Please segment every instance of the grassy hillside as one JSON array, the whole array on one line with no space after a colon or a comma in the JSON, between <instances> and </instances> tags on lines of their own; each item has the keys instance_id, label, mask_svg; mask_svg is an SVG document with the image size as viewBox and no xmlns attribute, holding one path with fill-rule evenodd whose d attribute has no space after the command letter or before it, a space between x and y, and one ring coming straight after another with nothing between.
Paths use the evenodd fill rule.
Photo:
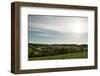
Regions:
<instances>
[{"instance_id":1,"label":"grassy hillside","mask_svg":"<svg viewBox=\"0 0 100 76\"><path fill-rule=\"evenodd\" d=\"M83 58L87 58L88 54L87 56L87 52L78 52L80 53L76 53L64 54L51 56L39 57L28 58L30 59L28 60L44 60L57 59L70 59Z\"/></svg>"}]
</instances>

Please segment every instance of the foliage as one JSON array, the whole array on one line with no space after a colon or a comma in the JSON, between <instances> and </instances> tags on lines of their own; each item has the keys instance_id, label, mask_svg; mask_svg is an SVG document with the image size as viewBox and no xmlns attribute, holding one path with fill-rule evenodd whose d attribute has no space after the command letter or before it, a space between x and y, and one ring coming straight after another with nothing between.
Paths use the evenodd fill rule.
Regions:
<instances>
[{"instance_id":1,"label":"foliage","mask_svg":"<svg viewBox=\"0 0 100 76\"><path fill-rule=\"evenodd\" d=\"M50 44L52 45L48 44L28 44L28 56L29 58L42 57L52 56L65 54L78 53L83 52L87 52L88 50L88 45L84 44L80 45L70 44Z\"/></svg>"}]
</instances>

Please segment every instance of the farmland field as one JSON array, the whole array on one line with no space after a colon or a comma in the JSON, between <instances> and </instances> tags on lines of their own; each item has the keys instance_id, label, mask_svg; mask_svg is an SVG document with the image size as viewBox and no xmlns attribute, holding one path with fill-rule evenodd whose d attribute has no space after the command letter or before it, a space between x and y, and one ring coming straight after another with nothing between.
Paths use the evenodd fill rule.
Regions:
<instances>
[{"instance_id":1,"label":"farmland field","mask_svg":"<svg viewBox=\"0 0 100 76\"><path fill-rule=\"evenodd\" d=\"M46 60L61 59L77 59L84 58L88 58L88 45L86 44L77 45L75 44L49 44L51 45L45 44L29 44L28 47L28 60Z\"/></svg>"},{"instance_id":2,"label":"farmland field","mask_svg":"<svg viewBox=\"0 0 100 76\"><path fill-rule=\"evenodd\" d=\"M70 59L74 58L72 59L79 58L87 58L87 52L79 52L81 53L77 53L65 54L52 56L41 57L29 58L29 60L42 60L55 59Z\"/></svg>"}]
</instances>

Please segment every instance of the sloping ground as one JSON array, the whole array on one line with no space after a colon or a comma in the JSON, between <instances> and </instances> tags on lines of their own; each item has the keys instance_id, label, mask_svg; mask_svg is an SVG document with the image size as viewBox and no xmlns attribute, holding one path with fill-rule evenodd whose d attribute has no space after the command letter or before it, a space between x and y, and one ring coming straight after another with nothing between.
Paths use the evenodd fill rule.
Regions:
<instances>
[{"instance_id":1,"label":"sloping ground","mask_svg":"<svg viewBox=\"0 0 100 76\"><path fill-rule=\"evenodd\" d=\"M46 60L59 59L75 59L79 58L77 59L82 58L87 58L88 56L87 52L79 52L81 53L77 53L65 54L52 56L41 57L29 58L29 60Z\"/></svg>"}]
</instances>

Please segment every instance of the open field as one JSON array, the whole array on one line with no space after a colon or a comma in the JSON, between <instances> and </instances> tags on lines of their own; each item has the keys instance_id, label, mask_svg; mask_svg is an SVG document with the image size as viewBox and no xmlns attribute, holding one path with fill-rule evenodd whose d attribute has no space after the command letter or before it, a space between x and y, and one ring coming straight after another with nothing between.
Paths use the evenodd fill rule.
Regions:
<instances>
[{"instance_id":1,"label":"open field","mask_svg":"<svg viewBox=\"0 0 100 76\"><path fill-rule=\"evenodd\" d=\"M88 45L86 44L77 45L75 44L29 44L28 47L28 60L45 60L60 59L75 59L84 58L88 58Z\"/></svg>"},{"instance_id":2,"label":"open field","mask_svg":"<svg viewBox=\"0 0 100 76\"><path fill-rule=\"evenodd\" d=\"M87 58L88 54L87 56L87 52L79 52L81 53L77 53L65 54L52 56L40 57L33 58L29 58L29 60L44 60L57 59L74 59L78 58L76 59L81 58Z\"/></svg>"}]
</instances>

